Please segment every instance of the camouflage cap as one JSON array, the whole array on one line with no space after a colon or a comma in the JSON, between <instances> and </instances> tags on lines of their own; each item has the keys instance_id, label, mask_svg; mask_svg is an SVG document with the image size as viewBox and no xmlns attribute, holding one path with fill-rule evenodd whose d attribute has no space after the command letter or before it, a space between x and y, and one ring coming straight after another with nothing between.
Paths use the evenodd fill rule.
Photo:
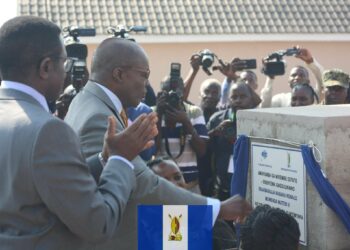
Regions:
<instances>
[{"instance_id":1,"label":"camouflage cap","mask_svg":"<svg viewBox=\"0 0 350 250\"><path fill-rule=\"evenodd\" d=\"M339 86L341 86L345 88L349 88L349 75L339 69L331 69L333 70L328 70L324 71L323 76L322 74L322 79L324 87Z\"/></svg>"}]
</instances>

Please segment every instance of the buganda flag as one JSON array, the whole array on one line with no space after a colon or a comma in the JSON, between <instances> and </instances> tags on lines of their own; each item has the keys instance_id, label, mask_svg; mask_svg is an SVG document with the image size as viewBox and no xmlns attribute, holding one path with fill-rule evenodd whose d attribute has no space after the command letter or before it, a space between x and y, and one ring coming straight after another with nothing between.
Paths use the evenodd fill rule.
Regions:
<instances>
[{"instance_id":1,"label":"buganda flag","mask_svg":"<svg viewBox=\"0 0 350 250\"><path fill-rule=\"evenodd\" d=\"M212 206L198 205L163 205L140 205L138 208L138 249L143 250L212 250Z\"/></svg>"}]
</instances>

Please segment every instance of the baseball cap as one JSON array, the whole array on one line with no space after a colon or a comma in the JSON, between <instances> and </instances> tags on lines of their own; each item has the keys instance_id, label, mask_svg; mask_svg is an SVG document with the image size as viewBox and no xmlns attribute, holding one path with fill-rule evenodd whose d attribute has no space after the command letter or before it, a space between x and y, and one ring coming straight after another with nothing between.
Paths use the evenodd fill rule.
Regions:
<instances>
[{"instance_id":1,"label":"baseball cap","mask_svg":"<svg viewBox=\"0 0 350 250\"><path fill-rule=\"evenodd\" d=\"M324 71L322 76L322 80L324 87L340 86L345 88L349 88L349 75L339 69L333 69Z\"/></svg>"}]
</instances>

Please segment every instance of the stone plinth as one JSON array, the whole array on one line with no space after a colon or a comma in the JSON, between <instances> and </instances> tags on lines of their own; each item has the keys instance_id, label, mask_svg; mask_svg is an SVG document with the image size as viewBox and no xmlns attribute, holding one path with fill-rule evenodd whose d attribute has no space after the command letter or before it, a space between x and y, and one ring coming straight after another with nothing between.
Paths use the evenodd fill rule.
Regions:
<instances>
[{"instance_id":1,"label":"stone plinth","mask_svg":"<svg viewBox=\"0 0 350 250\"><path fill-rule=\"evenodd\" d=\"M239 111L237 116L238 122L238 134L244 134L248 136L278 139L298 143L307 144L310 140L314 142L321 153L323 159L321 163L322 168L330 181L347 203L350 204L350 105L339 105L335 106L315 106L288 108L277 108L246 110ZM317 191L307 176L307 217L308 223L307 227L308 243L307 247L300 246L300 249L317 250L350 250L350 236L343 225L332 210L327 207L322 201ZM248 195L251 192L248 186Z\"/></svg>"}]
</instances>

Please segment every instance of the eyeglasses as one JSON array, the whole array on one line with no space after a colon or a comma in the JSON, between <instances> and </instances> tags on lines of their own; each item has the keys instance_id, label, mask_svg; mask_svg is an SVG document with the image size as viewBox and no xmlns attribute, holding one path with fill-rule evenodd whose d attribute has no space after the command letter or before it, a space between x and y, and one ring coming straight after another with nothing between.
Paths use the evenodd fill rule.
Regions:
<instances>
[{"instance_id":1,"label":"eyeglasses","mask_svg":"<svg viewBox=\"0 0 350 250\"><path fill-rule=\"evenodd\" d=\"M134 68L133 69L133 70L138 72L142 74L142 75L145 79L149 79L150 73L151 73L149 69L145 70Z\"/></svg>"},{"instance_id":2,"label":"eyeglasses","mask_svg":"<svg viewBox=\"0 0 350 250\"><path fill-rule=\"evenodd\" d=\"M141 74L145 79L149 79L150 73L151 73L149 69L141 69L136 67L130 66L122 66L122 68L124 68L134 71L141 73Z\"/></svg>"}]
</instances>

